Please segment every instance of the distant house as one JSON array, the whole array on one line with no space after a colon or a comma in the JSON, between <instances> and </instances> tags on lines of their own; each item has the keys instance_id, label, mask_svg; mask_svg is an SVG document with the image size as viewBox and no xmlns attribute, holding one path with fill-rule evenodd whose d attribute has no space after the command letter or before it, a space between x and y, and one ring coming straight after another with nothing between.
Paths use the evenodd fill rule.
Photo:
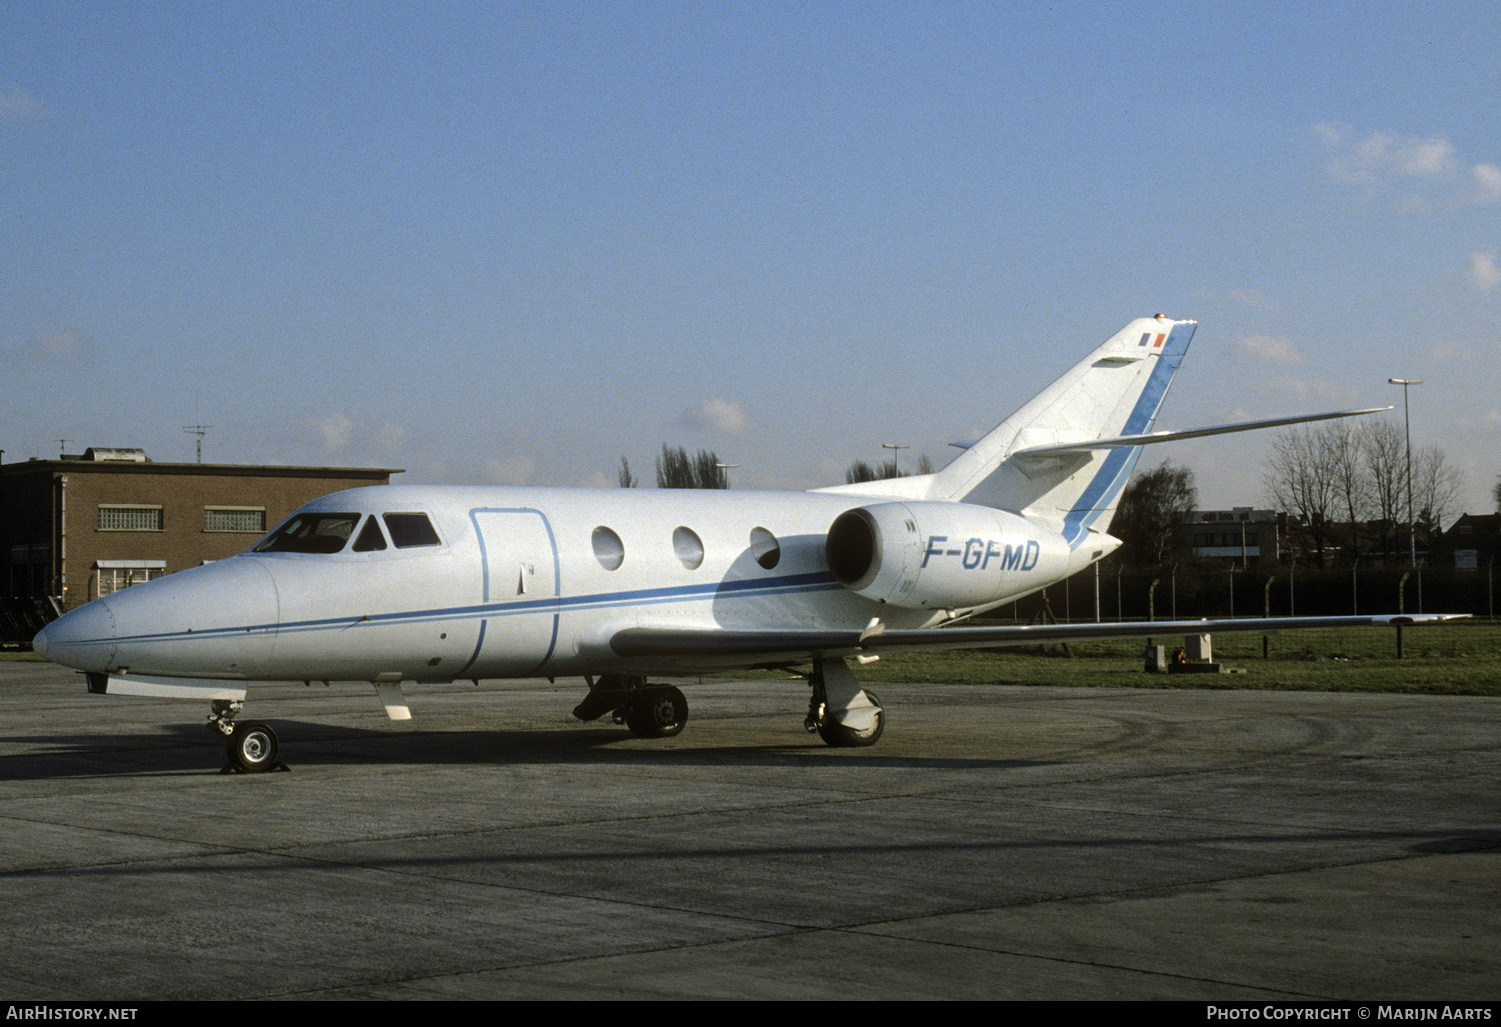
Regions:
<instances>
[{"instance_id":1,"label":"distant house","mask_svg":"<svg viewBox=\"0 0 1501 1027\"><path fill-rule=\"evenodd\" d=\"M1228 566L1243 568L1254 567L1262 563L1275 563L1279 557L1278 515L1273 510L1260 510L1249 507L1237 507L1229 510L1189 511L1181 515L1179 530L1185 546L1197 557L1218 560Z\"/></svg>"},{"instance_id":2,"label":"distant house","mask_svg":"<svg viewBox=\"0 0 1501 1027\"><path fill-rule=\"evenodd\" d=\"M142 581L241 552L304 503L337 490L387 483L399 469L315 467L151 462L141 450L92 448L80 455L0 465L0 553L5 597L54 614Z\"/></svg>"},{"instance_id":3,"label":"distant house","mask_svg":"<svg viewBox=\"0 0 1501 1027\"><path fill-rule=\"evenodd\" d=\"M1449 564L1460 570L1479 570L1491 567L1501 548L1501 514L1488 514L1476 515L1464 514L1436 540L1433 549L1434 561Z\"/></svg>"}]
</instances>

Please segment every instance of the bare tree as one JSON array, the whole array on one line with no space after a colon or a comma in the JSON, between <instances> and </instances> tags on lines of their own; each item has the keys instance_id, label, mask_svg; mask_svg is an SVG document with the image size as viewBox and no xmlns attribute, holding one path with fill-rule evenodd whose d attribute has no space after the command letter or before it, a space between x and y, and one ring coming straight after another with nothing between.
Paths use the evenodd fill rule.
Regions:
<instances>
[{"instance_id":1,"label":"bare tree","mask_svg":"<svg viewBox=\"0 0 1501 1027\"><path fill-rule=\"evenodd\" d=\"M1364 427L1345 419L1325 422L1313 431L1321 444L1326 448L1329 471L1332 475L1338 510L1345 520L1342 550L1347 555L1346 563L1353 563L1361 554L1361 524L1369 519L1370 501L1361 445Z\"/></svg>"},{"instance_id":2,"label":"bare tree","mask_svg":"<svg viewBox=\"0 0 1501 1027\"><path fill-rule=\"evenodd\" d=\"M1263 474L1263 482L1273 506L1293 514L1301 521L1305 535L1293 538L1319 568L1326 567L1326 550L1330 547L1332 522L1340 498L1327 448L1316 429L1294 428L1274 438Z\"/></svg>"},{"instance_id":3,"label":"bare tree","mask_svg":"<svg viewBox=\"0 0 1501 1027\"><path fill-rule=\"evenodd\" d=\"M1406 495L1406 447L1404 433L1396 422L1389 420L1378 420L1366 423L1361 434L1361 449L1371 509L1378 522L1382 554L1388 556L1395 550L1400 526L1405 523Z\"/></svg>"},{"instance_id":4,"label":"bare tree","mask_svg":"<svg viewBox=\"0 0 1501 1027\"><path fill-rule=\"evenodd\" d=\"M905 476L899 469L895 460L882 461L874 466L863 460L856 459L846 470L846 483L851 484L896 478Z\"/></svg>"},{"instance_id":5,"label":"bare tree","mask_svg":"<svg viewBox=\"0 0 1501 1027\"><path fill-rule=\"evenodd\" d=\"M1123 492L1110 532L1123 541L1123 560L1141 566L1164 564L1180 539L1177 527L1183 515L1197 506L1197 495L1191 469L1166 463L1133 479Z\"/></svg>"},{"instance_id":6,"label":"bare tree","mask_svg":"<svg viewBox=\"0 0 1501 1027\"><path fill-rule=\"evenodd\" d=\"M1413 476L1414 501L1421 514L1421 518L1430 539L1442 532L1444 522L1448 521L1457 508L1464 489L1464 476L1460 470L1447 464L1442 449L1438 447L1427 447L1414 455Z\"/></svg>"},{"instance_id":7,"label":"bare tree","mask_svg":"<svg viewBox=\"0 0 1501 1027\"><path fill-rule=\"evenodd\" d=\"M883 461L873 466L866 461L857 459L846 469L846 483L850 484L889 479L907 476L907 472L902 471L895 459ZM933 470L932 459L926 454L922 454L916 464L916 473L920 475L930 474Z\"/></svg>"},{"instance_id":8,"label":"bare tree","mask_svg":"<svg viewBox=\"0 0 1501 1027\"><path fill-rule=\"evenodd\" d=\"M728 489L729 485L726 467L713 451L699 450L694 459L694 474L698 488L711 489Z\"/></svg>"},{"instance_id":9,"label":"bare tree","mask_svg":"<svg viewBox=\"0 0 1501 1027\"><path fill-rule=\"evenodd\" d=\"M1455 510L1463 490L1463 475L1446 463L1442 451L1434 446L1413 455L1410 501L1415 509L1409 515L1408 468L1405 434L1399 423L1386 419L1363 422L1357 429L1342 421L1291 430L1276 439L1263 476L1273 503L1300 517L1315 564L1326 566L1326 549L1340 536L1348 537L1350 561L1359 556L1359 526L1364 520L1374 527L1382 556L1389 557L1398 550L1408 517L1423 524L1430 537L1438 533ZM1336 514L1344 518L1349 528L1336 531L1333 521Z\"/></svg>"},{"instance_id":10,"label":"bare tree","mask_svg":"<svg viewBox=\"0 0 1501 1027\"><path fill-rule=\"evenodd\" d=\"M1493 490L1493 498L1496 504L1498 513L1501 513L1501 477L1498 477L1497 483Z\"/></svg>"},{"instance_id":11,"label":"bare tree","mask_svg":"<svg viewBox=\"0 0 1501 1027\"><path fill-rule=\"evenodd\" d=\"M682 446L675 449L664 444L661 455L656 464L658 488L728 489L727 475L716 454L712 451L701 450L691 459Z\"/></svg>"},{"instance_id":12,"label":"bare tree","mask_svg":"<svg viewBox=\"0 0 1501 1027\"><path fill-rule=\"evenodd\" d=\"M633 475L630 469L628 461L626 457L622 456L618 478L620 487L625 488L633 488L638 484L638 480Z\"/></svg>"}]
</instances>

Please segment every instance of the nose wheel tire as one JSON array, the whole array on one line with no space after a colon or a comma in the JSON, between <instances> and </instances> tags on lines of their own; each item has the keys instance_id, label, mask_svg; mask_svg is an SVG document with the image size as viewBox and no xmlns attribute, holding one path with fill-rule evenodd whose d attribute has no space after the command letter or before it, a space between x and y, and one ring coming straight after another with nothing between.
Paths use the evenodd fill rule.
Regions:
<instances>
[{"instance_id":1,"label":"nose wheel tire","mask_svg":"<svg viewBox=\"0 0 1501 1027\"><path fill-rule=\"evenodd\" d=\"M226 749L230 768L241 773L262 773L284 767L277 759L279 747L276 734L270 726L262 722L251 721L236 725L226 744Z\"/></svg>"},{"instance_id":2,"label":"nose wheel tire","mask_svg":"<svg viewBox=\"0 0 1501 1027\"><path fill-rule=\"evenodd\" d=\"M626 705L625 722L633 734L642 737L671 737L681 733L687 720L688 710L686 699L680 690L672 686L659 686L639 689L632 693Z\"/></svg>"}]
</instances>

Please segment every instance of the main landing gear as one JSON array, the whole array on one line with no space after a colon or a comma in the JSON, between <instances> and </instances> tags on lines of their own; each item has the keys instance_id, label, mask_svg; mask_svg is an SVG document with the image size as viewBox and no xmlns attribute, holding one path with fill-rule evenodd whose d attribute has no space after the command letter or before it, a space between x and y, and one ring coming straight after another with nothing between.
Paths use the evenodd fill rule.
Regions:
<instances>
[{"instance_id":1,"label":"main landing gear","mask_svg":"<svg viewBox=\"0 0 1501 1027\"><path fill-rule=\"evenodd\" d=\"M831 747L866 747L876 744L884 730L884 708L875 694L862 688L842 659L818 660L808 677L812 691L804 726L809 733L815 732ZM638 737L654 738L673 737L682 732L688 717L687 701L679 689L669 685L651 685L640 675L606 674L597 679L587 678L591 691L573 711L575 718L590 722L610 712L616 724L624 724Z\"/></svg>"},{"instance_id":2,"label":"main landing gear","mask_svg":"<svg viewBox=\"0 0 1501 1027\"><path fill-rule=\"evenodd\" d=\"M884 708L875 694L860 687L844 660L815 660L814 671L808 676L812 691L809 710L803 726L810 733L817 732L825 743L833 747L865 747L874 745L882 735L884 728Z\"/></svg>"},{"instance_id":3,"label":"main landing gear","mask_svg":"<svg viewBox=\"0 0 1501 1027\"><path fill-rule=\"evenodd\" d=\"M688 705L683 693L672 685L649 685L643 677L617 674L607 674L590 683L590 694L572 711L579 720L590 721L610 712L615 723L626 725L632 733L640 737L657 738L672 737L681 733L688 719Z\"/></svg>"},{"instance_id":4,"label":"main landing gear","mask_svg":"<svg viewBox=\"0 0 1501 1027\"><path fill-rule=\"evenodd\" d=\"M252 721L236 724L234 719L244 704L237 700L214 700L207 727L225 738L227 761L220 773L259 773L277 770L288 771L288 767L278 759L279 743L275 732L267 723Z\"/></svg>"}]
</instances>

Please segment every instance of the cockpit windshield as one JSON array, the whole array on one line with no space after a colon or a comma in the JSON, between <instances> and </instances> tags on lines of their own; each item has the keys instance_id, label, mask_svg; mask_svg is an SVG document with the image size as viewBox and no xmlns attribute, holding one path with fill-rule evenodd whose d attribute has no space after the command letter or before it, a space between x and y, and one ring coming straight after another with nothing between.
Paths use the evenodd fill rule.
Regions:
<instances>
[{"instance_id":1,"label":"cockpit windshield","mask_svg":"<svg viewBox=\"0 0 1501 1027\"><path fill-rule=\"evenodd\" d=\"M253 552L287 552L328 554L340 552L347 543L360 517L354 513L305 513L297 515L254 547Z\"/></svg>"}]
</instances>

